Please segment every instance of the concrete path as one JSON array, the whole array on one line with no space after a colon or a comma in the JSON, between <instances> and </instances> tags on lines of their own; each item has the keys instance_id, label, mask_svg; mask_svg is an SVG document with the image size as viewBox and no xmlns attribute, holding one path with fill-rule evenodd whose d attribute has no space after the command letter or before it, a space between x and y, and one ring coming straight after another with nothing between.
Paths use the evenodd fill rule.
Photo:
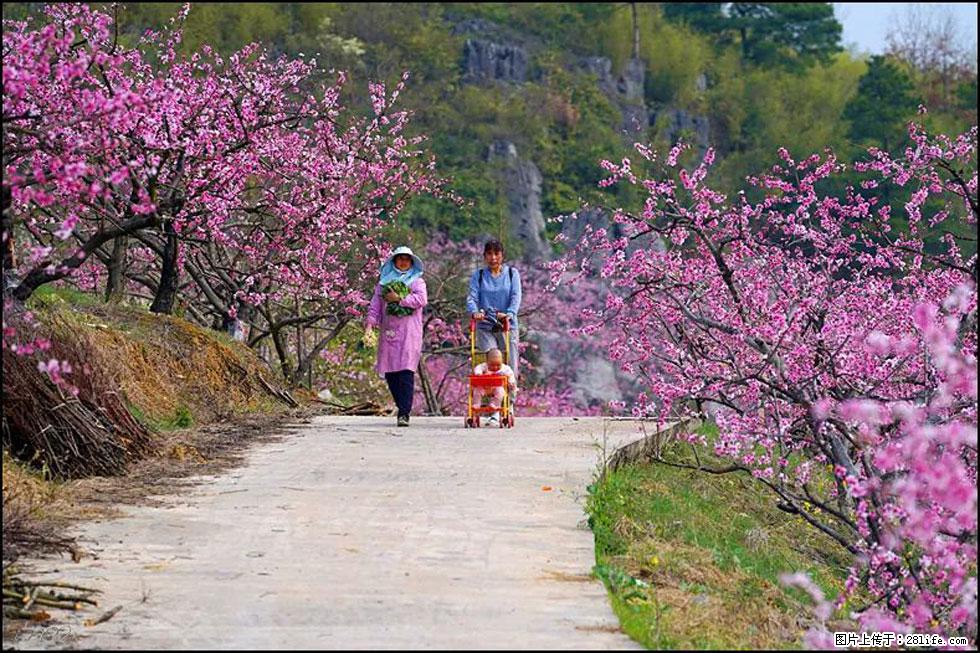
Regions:
<instances>
[{"instance_id":1,"label":"concrete path","mask_svg":"<svg viewBox=\"0 0 980 653\"><path fill-rule=\"evenodd\" d=\"M594 562L593 537L584 520L584 494L600 459L605 425L608 452L639 437L634 423L572 418L520 418L517 429L461 429L462 418L413 418L411 428L395 429L390 418L323 417L276 442L255 447L244 467L207 480L189 493L167 498L167 507L131 507L123 518L83 526L81 540L98 558L60 564L59 577L106 590L99 610L73 618L66 627L74 642L20 637L17 648L69 646L100 649L221 648L409 648L637 648L618 628L602 583L588 577ZM81 622L116 604L124 607L109 622L86 628Z\"/></svg>"}]
</instances>

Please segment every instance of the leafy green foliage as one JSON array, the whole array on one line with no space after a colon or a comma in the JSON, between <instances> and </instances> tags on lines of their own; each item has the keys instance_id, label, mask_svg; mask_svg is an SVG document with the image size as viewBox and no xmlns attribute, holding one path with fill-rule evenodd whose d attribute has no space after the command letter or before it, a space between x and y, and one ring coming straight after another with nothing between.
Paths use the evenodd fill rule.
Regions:
<instances>
[{"instance_id":1,"label":"leafy green foliage","mask_svg":"<svg viewBox=\"0 0 980 653\"><path fill-rule=\"evenodd\" d=\"M842 27L835 17L832 3L732 3L726 7L720 3L666 3L665 15L675 21L685 23L697 30L718 37L723 44L738 43L744 61L756 65L774 65L797 70L816 62L827 62L841 49L840 42Z\"/></svg>"},{"instance_id":2,"label":"leafy green foliage","mask_svg":"<svg viewBox=\"0 0 980 653\"><path fill-rule=\"evenodd\" d=\"M728 187L736 187L747 174L764 169L774 162L776 143L782 143L794 156L803 157L828 147L847 156L849 143L847 125L840 117L856 89L865 65L846 54L840 54L829 64L817 64L798 74L783 71L749 70L742 74L724 77L708 93L708 105L714 108L713 137L718 148L725 154L718 166L718 172Z\"/></svg>"},{"instance_id":3,"label":"leafy green foliage","mask_svg":"<svg viewBox=\"0 0 980 653\"><path fill-rule=\"evenodd\" d=\"M892 151L906 139L906 125L915 115L919 100L915 95L912 82L908 75L884 56L872 56L869 62L868 71L860 78L857 95L845 106L844 116L850 123L849 136L860 145L874 145Z\"/></svg>"},{"instance_id":4,"label":"leafy green foliage","mask_svg":"<svg viewBox=\"0 0 980 653\"><path fill-rule=\"evenodd\" d=\"M807 65L817 61L826 62L841 49L840 42L842 27L835 17L832 3L732 3L731 24L741 35L742 52L745 59L756 64L775 64L792 68Z\"/></svg>"},{"instance_id":5,"label":"leafy green foliage","mask_svg":"<svg viewBox=\"0 0 980 653\"><path fill-rule=\"evenodd\" d=\"M381 287L383 295L389 292L393 292L403 299L409 294L409 289L406 284L400 281L393 281ZM412 314L415 309L402 306L397 302L387 302L386 311L389 315L404 316Z\"/></svg>"},{"instance_id":6,"label":"leafy green foliage","mask_svg":"<svg viewBox=\"0 0 980 653\"><path fill-rule=\"evenodd\" d=\"M637 20L640 33L640 57L646 64L645 97L648 104L671 104L685 108L697 108L698 102L697 79L711 68L712 62L717 55L709 37L684 23L668 21L657 7L641 3L637 8ZM614 71L622 71L632 54L632 40L624 37L632 33L632 13L626 2L621 4L598 29L601 36L601 51L612 60ZM677 3L669 3L665 8Z\"/></svg>"}]
</instances>

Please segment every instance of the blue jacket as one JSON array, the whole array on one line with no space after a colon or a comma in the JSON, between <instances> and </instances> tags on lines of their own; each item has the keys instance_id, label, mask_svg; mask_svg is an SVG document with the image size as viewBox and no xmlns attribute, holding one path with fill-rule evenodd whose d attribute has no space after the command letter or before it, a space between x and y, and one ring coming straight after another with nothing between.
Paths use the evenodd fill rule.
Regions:
<instances>
[{"instance_id":1,"label":"blue jacket","mask_svg":"<svg viewBox=\"0 0 980 653\"><path fill-rule=\"evenodd\" d=\"M521 304L522 294L520 275L517 269L504 265L501 274L495 278L487 268L478 268L471 276L467 301L467 311L472 314L482 310L494 313L500 311L508 314L511 324L511 329L517 329L517 315ZM480 324L481 329L488 329L492 326L485 321Z\"/></svg>"}]
</instances>

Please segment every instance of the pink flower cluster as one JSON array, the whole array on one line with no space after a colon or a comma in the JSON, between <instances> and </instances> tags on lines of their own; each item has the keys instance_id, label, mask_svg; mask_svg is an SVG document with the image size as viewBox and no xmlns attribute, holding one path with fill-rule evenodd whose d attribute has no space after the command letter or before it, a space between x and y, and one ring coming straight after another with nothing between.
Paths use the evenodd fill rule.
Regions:
<instances>
[{"instance_id":1,"label":"pink flower cluster","mask_svg":"<svg viewBox=\"0 0 980 653\"><path fill-rule=\"evenodd\" d=\"M340 316L350 321L366 303L365 286L383 252L380 231L414 194L439 191L431 160L420 147L423 139L405 134L411 114L397 110L396 101L407 80L407 73L388 91L383 83L368 85L373 113L361 116L341 103L345 74L325 85L314 62L274 56L255 43L225 58L206 45L186 56L177 52L187 5L162 32L147 32L132 50L117 41L112 15L78 3L47 6L45 21L4 21L3 116L5 242L14 233L19 282L11 294L21 302L42 284L69 278L92 290L105 280L114 242L128 237L125 271L132 291L159 293L166 272L175 267L188 315L203 323L249 321L260 338L278 332L281 323L315 325L307 316Z\"/></svg>"},{"instance_id":2,"label":"pink flower cluster","mask_svg":"<svg viewBox=\"0 0 980 653\"><path fill-rule=\"evenodd\" d=\"M782 149L778 166L750 180L751 188L730 198L706 185L712 152L693 170L678 169L676 148L661 166L647 147L638 149L657 174L643 180L631 162L603 163L612 180L640 184L649 196L640 212L616 211L625 239L587 229L584 237L554 269L555 280L603 278L612 295L584 314L583 334L609 333L609 358L646 381L633 413L668 420L689 417L712 418L721 432L710 444L715 454L770 488L783 506L855 555L848 596L860 586L873 597L871 605L848 605L868 630L895 629L976 635L977 392L976 337L977 127L957 137L932 136L911 125L912 145L899 157L874 149L855 171L868 177L856 187L847 182L846 166L830 152L797 161ZM896 228L893 208L882 200L885 188L899 200L910 228ZM629 247L640 236L655 239L650 247Z\"/></svg>"}]
</instances>

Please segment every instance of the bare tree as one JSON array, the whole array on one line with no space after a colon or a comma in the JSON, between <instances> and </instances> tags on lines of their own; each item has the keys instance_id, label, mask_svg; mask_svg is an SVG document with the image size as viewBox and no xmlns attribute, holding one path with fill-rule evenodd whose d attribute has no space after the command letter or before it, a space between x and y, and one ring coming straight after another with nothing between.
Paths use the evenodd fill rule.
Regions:
<instances>
[{"instance_id":1,"label":"bare tree","mask_svg":"<svg viewBox=\"0 0 980 653\"><path fill-rule=\"evenodd\" d=\"M929 108L944 109L954 104L956 89L960 84L976 77L976 40L971 41L951 8L941 4L910 3L892 14L887 38L887 53L905 62L911 69L927 100Z\"/></svg>"}]
</instances>

